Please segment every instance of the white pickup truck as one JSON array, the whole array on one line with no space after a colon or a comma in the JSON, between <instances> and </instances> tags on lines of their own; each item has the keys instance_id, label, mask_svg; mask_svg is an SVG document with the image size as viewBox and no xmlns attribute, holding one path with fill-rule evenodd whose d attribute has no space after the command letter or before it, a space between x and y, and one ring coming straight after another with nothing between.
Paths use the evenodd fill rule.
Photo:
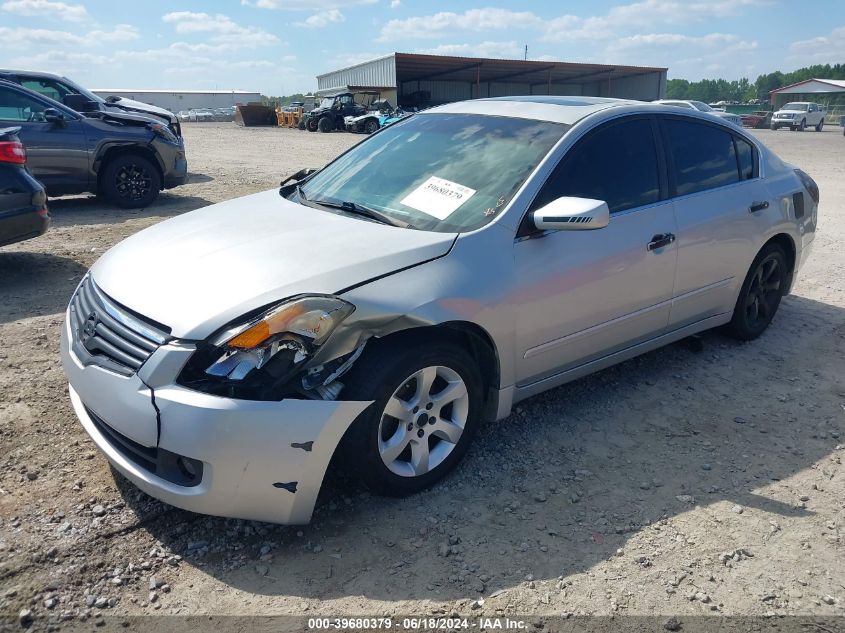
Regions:
<instances>
[{"instance_id":1,"label":"white pickup truck","mask_svg":"<svg viewBox=\"0 0 845 633\"><path fill-rule=\"evenodd\" d=\"M824 120L826 112L826 107L817 103L807 102L792 102L785 105L773 114L770 126L772 130L776 130L781 127L788 127L792 130L804 131L805 127L814 127L817 132L821 132L824 124Z\"/></svg>"}]
</instances>

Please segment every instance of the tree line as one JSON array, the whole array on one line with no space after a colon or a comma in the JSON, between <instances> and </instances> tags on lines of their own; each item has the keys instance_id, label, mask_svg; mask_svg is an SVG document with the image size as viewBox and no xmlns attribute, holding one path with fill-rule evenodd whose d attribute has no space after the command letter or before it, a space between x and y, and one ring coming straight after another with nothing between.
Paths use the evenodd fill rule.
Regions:
<instances>
[{"instance_id":1,"label":"tree line","mask_svg":"<svg viewBox=\"0 0 845 633\"><path fill-rule=\"evenodd\" d=\"M813 78L822 79L845 79L845 64L825 64L806 67L787 73L778 71L758 76L755 83L746 78L730 81L723 79L706 79L694 82L682 79L672 79L667 81L667 98L674 99L695 100L712 103L724 100L746 102L755 99L768 102L771 90ZM842 94L825 101L835 102L844 101Z\"/></svg>"}]
</instances>

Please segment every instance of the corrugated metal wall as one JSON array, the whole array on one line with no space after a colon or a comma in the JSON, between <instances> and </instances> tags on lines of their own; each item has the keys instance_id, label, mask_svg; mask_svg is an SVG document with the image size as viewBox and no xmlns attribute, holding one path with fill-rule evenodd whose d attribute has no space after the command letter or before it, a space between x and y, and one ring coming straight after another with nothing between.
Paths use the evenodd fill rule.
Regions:
<instances>
[{"instance_id":1,"label":"corrugated metal wall","mask_svg":"<svg viewBox=\"0 0 845 633\"><path fill-rule=\"evenodd\" d=\"M317 77L318 91L337 89L342 90L349 86L386 87L396 87L396 72L395 57L391 55L385 57L322 75Z\"/></svg>"},{"instance_id":2,"label":"corrugated metal wall","mask_svg":"<svg viewBox=\"0 0 845 633\"><path fill-rule=\"evenodd\" d=\"M182 110L225 107L259 101L261 96L258 92L245 94L229 93L183 93L176 91L171 93L134 91L102 91L94 90L93 92L104 98L112 95L134 100L164 108L175 113Z\"/></svg>"},{"instance_id":3,"label":"corrugated metal wall","mask_svg":"<svg viewBox=\"0 0 845 633\"><path fill-rule=\"evenodd\" d=\"M401 94L406 96L418 91L425 91L431 93L431 102L435 104L478 98L521 95L549 95L549 84L536 84L505 82L482 82L479 87L473 82L462 82L442 80L404 81L401 87ZM665 96L665 73L653 73L645 75L587 83L551 84L551 95L564 96L592 96L611 97L651 101Z\"/></svg>"}]
</instances>

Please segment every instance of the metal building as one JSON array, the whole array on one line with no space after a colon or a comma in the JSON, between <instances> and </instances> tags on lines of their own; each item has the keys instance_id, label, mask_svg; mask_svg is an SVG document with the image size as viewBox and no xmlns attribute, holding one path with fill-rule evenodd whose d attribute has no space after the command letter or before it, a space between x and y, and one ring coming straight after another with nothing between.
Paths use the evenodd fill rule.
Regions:
<instances>
[{"instance_id":1,"label":"metal building","mask_svg":"<svg viewBox=\"0 0 845 633\"><path fill-rule=\"evenodd\" d=\"M92 92L104 98L111 96L116 96L135 100L167 109L175 113L181 110L187 110L199 108L213 108L226 107L234 105L244 105L250 102L260 101L260 93L236 90L220 91L167 90L145 89L93 89Z\"/></svg>"},{"instance_id":2,"label":"metal building","mask_svg":"<svg viewBox=\"0 0 845 633\"><path fill-rule=\"evenodd\" d=\"M476 58L396 53L317 76L318 94L373 89L381 91L382 97L401 105L426 106L482 97L521 95L577 95L625 98L651 101L665 97L667 69L635 66Z\"/></svg>"}]
</instances>

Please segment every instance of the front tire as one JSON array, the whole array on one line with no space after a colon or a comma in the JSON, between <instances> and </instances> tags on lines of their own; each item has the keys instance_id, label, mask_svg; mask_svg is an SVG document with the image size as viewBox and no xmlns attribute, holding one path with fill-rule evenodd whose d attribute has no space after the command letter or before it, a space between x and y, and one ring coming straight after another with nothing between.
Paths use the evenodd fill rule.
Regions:
<instances>
[{"instance_id":1,"label":"front tire","mask_svg":"<svg viewBox=\"0 0 845 633\"><path fill-rule=\"evenodd\" d=\"M824 124L824 120L823 119L819 121L819 122L815 127L815 131L818 132L822 132Z\"/></svg>"},{"instance_id":2,"label":"front tire","mask_svg":"<svg viewBox=\"0 0 845 633\"><path fill-rule=\"evenodd\" d=\"M332 120L328 117L323 117L319 119L317 127L321 133L327 133L333 131L334 127Z\"/></svg>"},{"instance_id":3,"label":"front tire","mask_svg":"<svg viewBox=\"0 0 845 633\"><path fill-rule=\"evenodd\" d=\"M155 165L148 159L136 154L123 154L112 159L104 166L100 182L101 191L107 200L123 208L139 208L149 206L157 197L161 189L161 177Z\"/></svg>"},{"instance_id":4,"label":"front tire","mask_svg":"<svg viewBox=\"0 0 845 633\"><path fill-rule=\"evenodd\" d=\"M375 492L390 496L405 496L428 488L448 473L464 456L476 432L483 405L483 387L479 369L473 358L455 342L419 342L415 344L381 345L363 356L345 378L344 400L374 400L373 404L353 423L342 442L340 457L350 472L354 472Z\"/></svg>"},{"instance_id":5,"label":"front tire","mask_svg":"<svg viewBox=\"0 0 845 633\"><path fill-rule=\"evenodd\" d=\"M786 255L781 247L775 244L769 244L761 250L752 264L741 289L734 311L732 319L727 328L729 334L740 340L748 341L758 338L770 324L779 306L786 285L788 272Z\"/></svg>"},{"instance_id":6,"label":"front tire","mask_svg":"<svg viewBox=\"0 0 845 633\"><path fill-rule=\"evenodd\" d=\"M375 119L368 119L364 125L364 132L367 134L371 134L377 131L379 128L378 120L377 122Z\"/></svg>"},{"instance_id":7,"label":"front tire","mask_svg":"<svg viewBox=\"0 0 845 633\"><path fill-rule=\"evenodd\" d=\"M798 127L798 131L803 132L805 131L806 127L806 119L802 119Z\"/></svg>"}]
</instances>

